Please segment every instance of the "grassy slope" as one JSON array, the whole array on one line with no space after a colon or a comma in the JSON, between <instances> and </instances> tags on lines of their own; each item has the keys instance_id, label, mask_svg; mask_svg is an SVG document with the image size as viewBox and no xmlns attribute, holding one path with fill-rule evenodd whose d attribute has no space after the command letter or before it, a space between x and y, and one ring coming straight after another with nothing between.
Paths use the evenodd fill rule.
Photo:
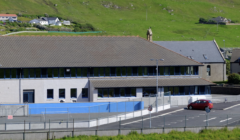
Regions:
<instances>
[{"instance_id":1,"label":"grassy slope","mask_svg":"<svg viewBox=\"0 0 240 140\"><path fill-rule=\"evenodd\" d=\"M81 0L0 0L0 13L17 13L19 12L30 15L47 13L57 15L83 23L91 23L99 30L106 31L106 35L139 35L145 38L146 36L146 31L148 27L152 27L153 33L153 40L211 40L216 39L220 47L224 46L223 40L225 40L225 47L240 47L239 31L240 27L238 26L219 26L217 31L217 25L209 25L197 24L199 17L204 17L223 16L235 20L240 20L240 0L163 0L104 0L93 0L89 1ZM111 2L121 7L121 9L106 8L101 4L106 4ZM173 9L172 16L167 10L163 10L164 8L169 9ZM54 4L58 4L58 6L54 8ZM146 8L148 14L146 19Z\"/></svg>"}]
</instances>

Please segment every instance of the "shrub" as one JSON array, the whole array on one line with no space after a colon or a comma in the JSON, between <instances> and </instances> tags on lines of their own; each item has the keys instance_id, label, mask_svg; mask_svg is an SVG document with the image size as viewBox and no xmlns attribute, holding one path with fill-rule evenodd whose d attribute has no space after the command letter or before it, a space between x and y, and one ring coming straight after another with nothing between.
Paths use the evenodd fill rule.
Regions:
<instances>
[{"instance_id":1,"label":"shrub","mask_svg":"<svg viewBox=\"0 0 240 140\"><path fill-rule=\"evenodd\" d=\"M203 18L199 18L199 23L207 23L208 21L207 20Z\"/></svg>"},{"instance_id":2,"label":"shrub","mask_svg":"<svg viewBox=\"0 0 240 140\"><path fill-rule=\"evenodd\" d=\"M228 83L235 84L240 84L240 75L235 73L231 74L228 76Z\"/></svg>"},{"instance_id":3,"label":"shrub","mask_svg":"<svg viewBox=\"0 0 240 140\"><path fill-rule=\"evenodd\" d=\"M230 73L230 61L226 61L226 74L229 75Z\"/></svg>"}]
</instances>

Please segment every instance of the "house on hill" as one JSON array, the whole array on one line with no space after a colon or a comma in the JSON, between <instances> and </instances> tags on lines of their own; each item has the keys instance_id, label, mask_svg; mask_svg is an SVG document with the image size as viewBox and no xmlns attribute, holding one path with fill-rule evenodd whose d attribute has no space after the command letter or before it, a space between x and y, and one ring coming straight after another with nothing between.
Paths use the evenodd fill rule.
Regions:
<instances>
[{"instance_id":1,"label":"house on hill","mask_svg":"<svg viewBox=\"0 0 240 140\"><path fill-rule=\"evenodd\" d=\"M236 73L240 74L240 49L233 49L232 52L232 54L230 62L230 72L232 73Z\"/></svg>"},{"instance_id":2,"label":"house on hill","mask_svg":"<svg viewBox=\"0 0 240 140\"><path fill-rule=\"evenodd\" d=\"M17 21L17 15L15 14L0 14L0 21L6 21L10 19L11 21L9 22L13 21Z\"/></svg>"},{"instance_id":3,"label":"house on hill","mask_svg":"<svg viewBox=\"0 0 240 140\"><path fill-rule=\"evenodd\" d=\"M216 22L217 23L231 23L231 19L223 18L225 17L217 16L219 17L215 17L209 20L210 21L211 20Z\"/></svg>"},{"instance_id":4,"label":"house on hill","mask_svg":"<svg viewBox=\"0 0 240 140\"><path fill-rule=\"evenodd\" d=\"M211 41L155 41L153 42L175 52L187 57L190 59L194 60L203 64L205 66L201 67L198 68L200 68L199 72L201 73L201 77L207 80L212 81L223 81L227 80L226 75L226 66L225 59L220 50L215 40Z\"/></svg>"}]
</instances>

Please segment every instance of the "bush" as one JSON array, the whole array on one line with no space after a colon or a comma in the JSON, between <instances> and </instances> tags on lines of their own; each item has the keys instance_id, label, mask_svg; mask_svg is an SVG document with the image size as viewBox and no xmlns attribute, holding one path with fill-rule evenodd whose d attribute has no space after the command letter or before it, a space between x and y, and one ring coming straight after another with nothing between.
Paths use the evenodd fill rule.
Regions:
<instances>
[{"instance_id":1,"label":"bush","mask_svg":"<svg viewBox=\"0 0 240 140\"><path fill-rule=\"evenodd\" d=\"M199 23L207 23L209 21L205 20L207 19L201 18L199 19Z\"/></svg>"},{"instance_id":2,"label":"bush","mask_svg":"<svg viewBox=\"0 0 240 140\"><path fill-rule=\"evenodd\" d=\"M240 75L235 73L231 74L228 76L228 83L235 84L240 84Z\"/></svg>"},{"instance_id":3,"label":"bush","mask_svg":"<svg viewBox=\"0 0 240 140\"><path fill-rule=\"evenodd\" d=\"M226 74L229 75L230 73L230 61L226 61Z\"/></svg>"}]
</instances>

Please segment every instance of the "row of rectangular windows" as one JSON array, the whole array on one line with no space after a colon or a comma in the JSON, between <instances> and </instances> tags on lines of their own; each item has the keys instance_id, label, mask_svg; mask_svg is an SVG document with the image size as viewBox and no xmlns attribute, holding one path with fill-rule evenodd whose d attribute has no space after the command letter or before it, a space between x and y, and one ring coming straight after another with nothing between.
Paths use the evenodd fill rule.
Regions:
<instances>
[{"instance_id":1,"label":"row of rectangular windows","mask_svg":"<svg viewBox=\"0 0 240 140\"><path fill-rule=\"evenodd\" d=\"M54 99L54 90L52 89L47 89L47 99ZM71 90L70 88L70 97L73 98L77 98L77 90L76 88L72 88ZM88 98L88 88L82 88L82 98ZM65 89L59 89L59 99L65 99Z\"/></svg>"},{"instance_id":2,"label":"row of rectangular windows","mask_svg":"<svg viewBox=\"0 0 240 140\"><path fill-rule=\"evenodd\" d=\"M178 86L176 87L164 87L164 93L171 92L171 95L198 95L211 94L210 87L208 86ZM105 88L101 89L102 88L98 89L98 98L102 98L117 97L136 97L136 88ZM143 88L143 97L156 96L156 87L149 87L147 88ZM165 94L165 96L169 96L169 94Z\"/></svg>"},{"instance_id":3,"label":"row of rectangular windows","mask_svg":"<svg viewBox=\"0 0 240 140\"><path fill-rule=\"evenodd\" d=\"M156 75L156 67L107 67L105 68L40 68L8 69L0 69L0 78L10 79L11 78L42 78L47 78L76 77L94 77L115 76L152 76ZM158 75L167 75L165 76L174 75L198 75L198 66L180 66L178 67L159 67L158 70Z\"/></svg>"}]
</instances>

